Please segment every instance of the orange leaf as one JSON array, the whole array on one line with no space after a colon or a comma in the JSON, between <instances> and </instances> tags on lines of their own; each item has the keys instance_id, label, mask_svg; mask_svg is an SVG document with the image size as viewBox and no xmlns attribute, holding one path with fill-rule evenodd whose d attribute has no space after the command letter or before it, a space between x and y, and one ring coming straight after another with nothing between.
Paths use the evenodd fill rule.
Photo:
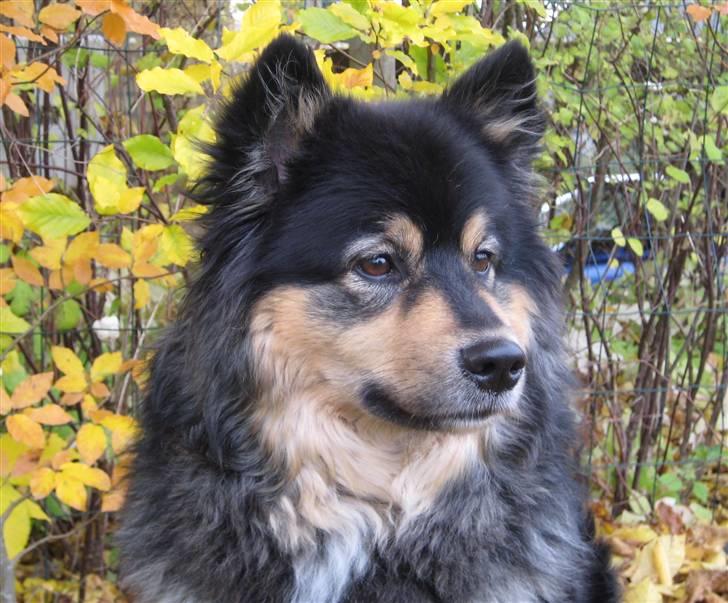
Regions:
<instances>
[{"instance_id":1,"label":"orange leaf","mask_svg":"<svg viewBox=\"0 0 728 603\"><path fill-rule=\"evenodd\" d=\"M96 261L109 268L123 268L128 267L131 263L131 257L122 248L115 244L100 244L97 249L95 256Z\"/></svg>"},{"instance_id":2,"label":"orange leaf","mask_svg":"<svg viewBox=\"0 0 728 603\"><path fill-rule=\"evenodd\" d=\"M108 493L102 495L102 499L101 512L114 512L118 511L122 508L125 497L125 490L121 489L116 489Z\"/></svg>"},{"instance_id":3,"label":"orange leaf","mask_svg":"<svg viewBox=\"0 0 728 603\"><path fill-rule=\"evenodd\" d=\"M704 7L697 4L691 4L686 9L687 13L697 22L702 22L708 19L712 13L712 9Z\"/></svg>"},{"instance_id":4,"label":"orange leaf","mask_svg":"<svg viewBox=\"0 0 728 603\"><path fill-rule=\"evenodd\" d=\"M102 31L106 38L113 44L117 46L123 45L126 37L126 24L123 18L117 14L113 13L105 14L102 24Z\"/></svg>"},{"instance_id":5,"label":"orange leaf","mask_svg":"<svg viewBox=\"0 0 728 603\"><path fill-rule=\"evenodd\" d=\"M0 15L8 17L19 23L28 27L34 27L34 22L33 17L34 11L33 0L4 0L0 2Z\"/></svg>"},{"instance_id":6,"label":"orange leaf","mask_svg":"<svg viewBox=\"0 0 728 603\"><path fill-rule=\"evenodd\" d=\"M102 277L96 277L91 280L89 284L89 288L100 293L104 293L113 291L113 283L108 278Z\"/></svg>"},{"instance_id":7,"label":"orange leaf","mask_svg":"<svg viewBox=\"0 0 728 603\"><path fill-rule=\"evenodd\" d=\"M0 268L0 295L5 295L13 290L17 281L15 277L14 271L10 268Z\"/></svg>"},{"instance_id":8,"label":"orange leaf","mask_svg":"<svg viewBox=\"0 0 728 603\"><path fill-rule=\"evenodd\" d=\"M38 20L43 23L57 30L63 31L66 29L80 17L82 13L78 10L67 4L54 3L44 7L38 14Z\"/></svg>"},{"instance_id":9,"label":"orange leaf","mask_svg":"<svg viewBox=\"0 0 728 603\"><path fill-rule=\"evenodd\" d=\"M40 425L25 415L18 414L7 417L6 424L7 429L13 439L30 447L36 449L42 449L45 445L45 435Z\"/></svg>"},{"instance_id":10,"label":"orange leaf","mask_svg":"<svg viewBox=\"0 0 728 603\"><path fill-rule=\"evenodd\" d=\"M61 270L55 270L50 272L49 277L49 288L53 290L62 290L64 287Z\"/></svg>"},{"instance_id":11,"label":"orange leaf","mask_svg":"<svg viewBox=\"0 0 728 603\"><path fill-rule=\"evenodd\" d=\"M8 106L11 110L20 115L24 117L29 117L29 110L20 96L12 92L7 94L4 100L4 104Z\"/></svg>"},{"instance_id":12,"label":"orange leaf","mask_svg":"<svg viewBox=\"0 0 728 603\"><path fill-rule=\"evenodd\" d=\"M60 451L53 455L51 459L51 465L54 470L58 471L63 464L74 461L79 459L79 455L76 449L66 449Z\"/></svg>"},{"instance_id":13,"label":"orange leaf","mask_svg":"<svg viewBox=\"0 0 728 603\"><path fill-rule=\"evenodd\" d=\"M43 45L47 45L47 44L43 37L35 33L26 27L8 26L0 23L0 31L8 33L17 37L25 38L26 39L37 42Z\"/></svg>"},{"instance_id":14,"label":"orange leaf","mask_svg":"<svg viewBox=\"0 0 728 603\"><path fill-rule=\"evenodd\" d=\"M71 393L65 393L60 400L63 405L71 406L79 403L83 398L83 392L73 392Z\"/></svg>"},{"instance_id":15,"label":"orange leaf","mask_svg":"<svg viewBox=\"0 0 728 603\"><path fill-rule=\"evenodd\" d=\"M0 67L9 70L13 68L16 62L15 58L16 48L15 44L12 39L4 35L0 35Z\"/></svg>"},{"instance_id":16,"label":"orange leaf","mask_svg":"<svg viewBox=\"0 0 728 603\"><path fill-rule=\"evenodd\" d=\"M132 271L134 276L141 278L158 278L167 274L168 272L161 267L145 262L136 262L133 267Z\"/></svg>"},{"instance_id":17,"label":"orange leaf","mask_svg":"<svg viewBox=\"0 0 728 603\"><path fill-rule=\"evenodd\" d=\"M0 414L8 414L12 409L12 405L10 396L7 393L4 387L0 385Z\"/></svg>"},{"instance_id":18,"label":"orange leaf","mask_svg":"<svg viewBox=\"0 0 728 603\"><path fill-rule=\"evenodd\" d=\"M95 398L102 399L107 397L111 394L108 388L103 382L93 382L90 388L90 392Z\"/></svg>"},{"instance_id":19,"label":"orange leaf","mask_svg":"<svg viewBox=\"0 0 728 603\"><path fill-rule=\"evenodd\" d=\"M40 29L43 36L54 43L58 43L59 41L58 33L54 29L47 25L43 25Z\"/></svg>"},{"instance_id":20,"label":"orange leaf","mask_svg":"<svg viewBox=\"0 0 728 603\"><path fill-rule=\"evenodd\" d=\"M91 232L84 232L76 236L69 245L63 258L65 263L73 264L80 259L91 259L95 253L99 245L99 234L96 230Z\"/></svg>"},{"instance_id":21,"label":"orange leaf","mask_svg":"<svg viewBox=\"0 0 728 603\"><path fill-rule=\"evenodd\" d=\"M2 194L2 201L5 203L12 203L19 204L31 197L42 195L51 191L55 185L54 181L37 175L21 178L15 181L10 189L6 191Z\"/></svg>"},{"instance_id":22,"label":"orange leaf","mask_svg":"<svg viewBox=\"0 0 728 603\"><path fill-rule=\"evenodd\" d=\"M125 22L127 29L130 31L150 36L155 39L160 39L159 26L151 21L146 17L139 14L135 11L122 0L111 0L111 11L120 16Z\"/></svg>"},{"instance_id":23,"label":"orange leaf","mask_svg":"<svg viewBox=\"0 0 728 603\"><path fill-rule=\"evenodd\" d=\"M65 249L65 239L58 239L54 240L48 240L46 245L33 248L30 252L31 257L42 266L50 270L57 270L61 268L61 260L63 252Z\"/></svg>"},{"instance_id":24,"label":"orange leaf","mask_svg":"<svg viewBox=\"0 0 728 603\"><path fill-rule=\"evenodd\" d=\"M97 425L86 423L79 430L76 439L76 444L82 460L89 465L94 464L102 455L106 449L107 443L107 439L106 434L103 428Z\"/></svg>"},{"instance_id":25,"label":"orange leaf","mask_svg":"<svg viewBox=\"0 0 728 603\"><path fill-rule=\"evenodd\" d=\"M96 16L111 9L111 0L75 0L76 5L85 13L92 16Z\"/></svg>"},{"instance_id":26,"label":"orange leaf","mask_svg":"<svg viewBox=\"0 0 728 603\"><path fill-rule=\"evenodd\" d=\"M11 261L16 275L22 280L32 285L40 286L44 286L44 280L40 272L36 266L27 259L13 255Z\"/></svg>"},{"instance_id":27,"label":"orange leaf","mask_svg":"<svg viewBox=\"0 0 728 603\"><path fill-rule=\"evenodd\" d=\"M26 410L26 416L29 416L33 420L41 424L54 426L63 425L73 421L73 418L62 408L56 404L49 404L39 408Z\"/></svg>"},{"instance_id":28,"label":"orange leaf","mask_svg":"<svg viewBox=\"0 0 728 603\"><path fill-rule=\"evenodd\" d=\"M13 408L19 409L34 405L41 401L47 394L53 382L53 372L47 372L29 376L16 387L11 398Z\"/></svg>"},{"instance_id":29,"label":"orange leaf","mask_svg":"<svg viewBox=\"0 0 728 603\"><path fill-rule=\"evenodd\" d=\"M50 494L56 485L55 472L51 469L47 467L42 467L33 471L30 478L30 483L29 483L32 495L36 499L40 499L44 498Z\"/></svg>"},{"instance_id":30,"label":"orange leaf","mask_svg":"<svg viewBox=\"0 0 728 603\"><path fill-rule=\"evenodd\" d=\"M92 270L90 260L83 259L76 262L73 266L73 277L79 284L86 285L90 283L92 276Z\"/></svg>"}]
</instances>

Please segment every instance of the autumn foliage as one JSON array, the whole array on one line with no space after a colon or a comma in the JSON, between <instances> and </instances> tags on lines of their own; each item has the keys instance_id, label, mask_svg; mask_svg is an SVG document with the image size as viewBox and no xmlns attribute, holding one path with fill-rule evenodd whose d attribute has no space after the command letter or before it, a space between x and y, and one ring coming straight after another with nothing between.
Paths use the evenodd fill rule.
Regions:
<instances>
[{"instance_id":1,"label":"autumn foliage","mask_svg":"<svg viewBox=\"0 0 728 603\"><path fill-rule=\"evenodd\" d=\"M125 469L137 428L134 416L154 335L174 318L175 303L195 263L195 219L207 210L185 198L183 191L205 168L196 142L213 140L208 120L212 105L249 66L261 48L282 31L306 37L331 88L366 100L441 93L449 80L490 49L513 37L532 47L542 78L538 85L553 120L538 167L546 178L545 200L575 189L576 208L563 212L553 203L543 214L555 245L575 245L571 261L582 267L589 263L580 242L604 216L586 212L585 192L607 182L605 173L641 171L640 183L602 234L611 268L628 258L634 270L616 287L586 282L578 269L565 279L573 334L589 343L574 367L590 391L608 390L604 398L582 398L580 408L588 417L588 459L599 529L611 542L624 577L628 602L723 601L727 597L724 451L726 382L725 289L718 277L726 264L726 136L728 93L726 28L728 3L692 4L681 10L647 3L609 15L606 6L511 0L351 0L303 9L303 3L262 0L236 8L235 3L102 0L0 0L0 101L2 116L0 195L0 510L3 531L0 541L0 595L29 601L124 600L115 585L114 514L123 502ZM591 167L584 168L584 139L592 141ZM685 309L664 320L650 308ZM665 399L651 398L649 388L669 391Z\"/></svg>"}]
</instances>

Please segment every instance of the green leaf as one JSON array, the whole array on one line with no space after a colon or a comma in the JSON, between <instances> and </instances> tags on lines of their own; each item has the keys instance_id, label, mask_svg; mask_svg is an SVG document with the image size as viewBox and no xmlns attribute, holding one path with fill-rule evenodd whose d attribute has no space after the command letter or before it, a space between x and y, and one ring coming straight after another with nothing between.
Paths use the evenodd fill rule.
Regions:
<instances>
[{"instance_id":1,"label":"green leaf","mask_svg":"<svg viewBox=\"0 0 728 603\"><path fill-rule=\"evenodd\" d=\"M330 43L349 39L357 36L357 31L348 25L340 18L328 10L315 7L298 12L298 20L300 21L303 31L309 36L323 43Z\"/></svg>"},{"instance_id":2,"label":"green leaf","mask_svg":"<svg viewBox=\"0 0 728 603\"><path fill-rule=\"evenodd\" d=\"M346 24L363 31L367 31L371 25L369 19L351 5L344 2L331 4L328 10Z\"/></svg>"},{"instance_id":3,"label":"green leaf","mask_svg":"<svg viewBox=\"0 0 728 603\"><path fill-rule=\"evenodd\" d=\"M189 236L181 226L175 225L171 225L165 227L160 238L160 250L165 258L165 263L172 263L181 266L185 266L191 258L193 249L193 244Z\"/></svg>"},{"instance_id":4,"label":"green leaf","mask_svg":"<svg viewBox=\"0 0 728 603\"><path fill-rule=\"evenodd\" d=\"M174 174L169 174L162 177L157 180L152 187L152 191L156 193L161 191L168 186L175 183L182 176L178 173L172 173Z\"/></svg>"},{"instance_id":5,"label":"green leaf","mask_svg":"<svg viewBox=\"0 0 728 603\"><path fill-rule=\"evenodd\" d=\"M73 299L69 299L61 304L56 311L55 316L55 326L61 331L66 331L74 329L78 324L82 317L81 305Z\"/></svg>"},{"instance_id":6,"label":"green leaf","mask_svg":"<svg viewBox=\"0 0 728 603\"><path fill-rule=\"evenodd\" d=\"M30 230L40 235L44 238L60 238L78 233L87 228L90 223L90 219L79 205L64 195L53 193L47 193L28 200L18 208L18 212L25 226Z\"/></svg>"},{"instance_id":7,"label":"green leaf","mask_svg":"<svg viewBox=\"0 0 728 603\"><path fill-rule=\"evenodd\" d=\"M30 310L34 295L34 290L29 284L21 280L17 280L12 292L8 296L12 301L10 305L12 312L17 316L24 316Z\"/></svg>"},{"instance_id":8,"label":"green leaf","mask_svg":"<svg viewBox=\"0 0 728 603\"><path fill-rule=\"evenodd\" d=\"M18 334L23 333L30 328L30 324L23 319L15 315L8 306L2 306L0 309L0 332L8 334Z\"/></svg>"},{"instance_id":9,"label":"green leaf","mask_svg":"<svg viewBox=\"0 0 728 603\"><path fill-rule=\"evenodd\" d=\"M711 97L710 102L711 106L716 113L728 114L728 85L724 85L716 87Z\"/></svg>"},{"instance_id":10,"label":"green leaf","mask_svg":"<svg viewBox=\"0 0 728 603\"><path fill-rule=\"evenodd\" d=\"M701 482L695 482L692 489L692 493L702 504L707 504L709 496L709 491L708 487L705 483Z\"/></svg>"},{"instance_id":11,"label":"green leaf","mask_svg":"<svg viewBox=\"0 0 728 603\"><path fill-rule=\"evenodd\" d=\"M658 200L653 198L649 198L646 204L646 208L654 218L658 221L663 221L667 219L669 215L667 208Z\"/></svg>"},{"instance_id":12,"label":"green leaf","mask_svg":"<svg viewBox=\"0 0 728 603\"><path fill-rule=\"evenodd\" d=\"M683 482L675 473L666 473L658 477L658 484L665 494L674 496L680 493L683 487Z\"/></svg>"},{"instance_id":13,"label":"green leaf","mask_svg":"<svg viewBox=\"0 0 728 603\"><path fill-rule=\"evenodd\" d=\"M626 244L626 240L622 231L620 227L616 227L611 230L611 235L616 244L620 247L624 247Z\"/></svg>"},{"instance_id":14,"label":"green leaf","mask_svg":"<svg viewBox=\"0 0 728 603\"><path fill-rule=\"evenodd\" d=\"M131 157L135 165L140 168L151 171L164 170L175 162L171 150L155 136L144 134L130 138L124 141L123 145Z\"/></svg>"},{"instance_id":15,"label":"green leaf","mask_svg":"<svg viewBox=\"0 0 728 603\"><path fill-rule=\"evenodd\" d=\"M690 178L687 172L672 165L668 165L665 170L668 176L677 181L684 184L690 184Z\"/></svg>"},{"instance_id":16,"label":"green leaf","mask_svg":"<svg viewBox=\"0 0 728 603\"><path fill-rule=\"evenodd\" d=\"M642 257L644 253L643 243L637 238L629 237L627 240L628 245L637 256Z\"/></svg>"},{"instance_id":17,"label":"green leaf","mask_svg":"<svg viewBox=\"0 0 728 603\"><path fill-rule=\"evenodd\" d=\"M4 263L8 261L9 261L11 253L9 248L8 246L4 244L0 244L0 263Z\"/></svg>"}]
</instances>

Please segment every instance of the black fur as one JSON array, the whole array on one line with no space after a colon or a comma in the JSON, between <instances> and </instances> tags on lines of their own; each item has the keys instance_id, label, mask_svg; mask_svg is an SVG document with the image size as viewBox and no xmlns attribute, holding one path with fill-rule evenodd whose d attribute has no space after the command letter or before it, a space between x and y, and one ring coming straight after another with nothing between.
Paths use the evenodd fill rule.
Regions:
<instances>
[{"instance_id":1,"label":"black fur","mask_svg":"<svg viewBox=\"0 0 728 603\"><path fill-rule=\"evenodd\" d=\"M266 49L249 76L220 111L216 121L217 142L209 148L210 164L194 195L211 206L200 242L201 262L177 321L158 347L141 416L143 435L137 447L120 537L123 582L138 603L178 601L248 603L305 601L296 590L296 569L303 555L323 558L331 540L322 531L310 549L293 551L281 545L269 522L269 512L287 489L287 474L261 444L251 418L261 390L251 367L248 327L252 305L277 285L318 286L321 314L353 325L384 308L391 298L354 299L336 284L347 269L340 258L352 238L375 229L382 216L397 212L410 216L424 232L427 260L426 278L406 292L412 305L426 286L441 291L464 326L495 319L473 292L479 284L453 255L462 225L475 208L485 206L501 245L495 279L521 285L538 304L524 394L525 413L507 424L507 436L491 456L447 485L432 508L382 543L362 541L365 563L328 602L537 602L612 603L619 599L606 548L592 542L584 495L574 478L572 417L565 398L571 381L562 356L559 266L536 232L529 165L545 124L536 102L533 68L523 47L509 43L470 69L441 99L369 106L329 94L310 52L291 37L281 37ZM388 403L374 384L367 388L368 403Z\"/></svg>"}]
</instances>

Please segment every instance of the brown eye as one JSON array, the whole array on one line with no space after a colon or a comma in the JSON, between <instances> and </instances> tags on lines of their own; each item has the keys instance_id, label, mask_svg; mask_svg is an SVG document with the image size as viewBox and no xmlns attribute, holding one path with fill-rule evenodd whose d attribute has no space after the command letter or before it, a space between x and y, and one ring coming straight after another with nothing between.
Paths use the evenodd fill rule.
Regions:
<instances>
[{"instance_id":1,"label":"brown eye","mask_svg":"<svg viewBox=\"0 0 728 603\"><path fill-rule=\"evenodd\" d=\"M384 254L380 254L360 261L357 268L365 275L374 278L384 277L392 271L392 262L389 256Z\"/></svg>"},{"instance_id":2,"label":"brown eye","mask_svg":"<svg viewBox=\"0 0 728 603\"><path fill-rule=\"evenodd\" d=\"M490 252L483 250L478 250L474 255L472 266L475 271L481 273L487 272L490 266L491 262L491 258L492 254Z\"/></svg>"}]
</instances>

